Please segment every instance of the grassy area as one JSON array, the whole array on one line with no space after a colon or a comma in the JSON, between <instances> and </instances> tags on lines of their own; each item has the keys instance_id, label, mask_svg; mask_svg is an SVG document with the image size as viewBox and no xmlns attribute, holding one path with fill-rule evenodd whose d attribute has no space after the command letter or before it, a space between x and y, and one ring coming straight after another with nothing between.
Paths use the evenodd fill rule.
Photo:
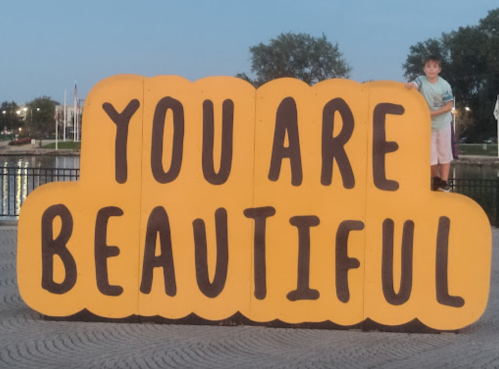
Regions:
<instances>
[{"instance_id":1,"label":"grassy area","mask_svg":"<svg viewBox=\"0 0 499 369\"><path fill-rule=\"evenodd\" d=\"M458 144L458 150L460 155L476 155L493 156L497 157L498 153L498 144L479 144Z\"/></svg>"},{"instance_id":2,"label":"grassy area","mask_svg":"<svg viewBox=\"0 0 499 369\"><path fill-rule=\"evenodd\" d=\"M58 142L58 149L68 149L79 150L80 148L80 142L66 141L67 142L61 141L63 142ZM43 148L51 149L55 149L55 143L50 143L52 144L44 145Z\"/></svg>"}]
</instances>

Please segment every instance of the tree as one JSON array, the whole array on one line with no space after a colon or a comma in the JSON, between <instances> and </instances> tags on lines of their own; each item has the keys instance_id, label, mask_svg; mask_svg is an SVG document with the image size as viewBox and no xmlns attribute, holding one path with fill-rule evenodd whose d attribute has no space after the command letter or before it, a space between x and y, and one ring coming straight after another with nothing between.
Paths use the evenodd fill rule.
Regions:
<instances>
[{"instance_id":1,"label":"tree","mask_svg":"<svg viewBox=\"0 0 499 369\"><path fill-rule=\"evenodd\" d=\"M487 36L482 31L475 27L462 27L448 35L447 46L452 59L449 66L448 79L452 86L455 94L466 105L472 104L486 81L487 66L486 57L482 52L486 41Z\"/></svg>"},{"instance_id":2,"label":"tree","mask_svg":"<svg viewBox=\"0 0 499 369\"><path fill-rule=\"evenodd\" d=\"M13 101L11 102L5 101L1 104L0 111L0 130L3 132L7 131L11 132L11 136L22 124L22 121L18 112L20 111L18 105Z\"/></svg>"},{"instance_id":3,"label":"tree","mask_svg":"<svg viewBox=\"0 0 499 369\"><path fill-rule=\"evenodd\" d=\"M404 76L409 80L413 80L423 73L424 61L425 57L429 55L434 55L440 57L442 61L442 77L446 79L445 74L448 68L448 51L443 41L433 38L431 38L423 42L418 42L416 45L410 46L410 52L403 66L405 70Z\"/></svg>"},{"instance_id":4,"label":"tree","mask_svg":"<svg viewBox=\"0 0 499 369\"><path fill-rule=\"evenodd\" d=\"M496 124L492 114L496 97L499 91L499 8L489 12L487 16L476 26L461 27L456 31L445 33L438 39L429 39L410 47L410 52L403 66L407 78L411 80L422 73L424 57L431 54L438 55L442 58L442 71L441 76L451 84L455 98L458 117L458 122L467 122L457 129L464 135L480 140L496 134ZM468 113L463 109L466 107L470 108Z\"/></svg>"},{"instance_id":5,"label":"tree","mask_svg":"<svg viewBox=\"0 0 499 369\"><path fill-rule=\"evenodd\" d=\"M244 73L238 74L237 77L244 79L257 87L276 78L291 77L299 79L310 85L329 78L348 78L351 68L339 50L338 44L333 45L329 42L324 34L319 39L303 33L281 33L277 38L273 39L267 44L261 43L250 48L252 65L251 71L257 75L254 81Z\"/></svg>"},{"instance_id":6,"label":"tree","mask_svg":"<svg viewBox=\"0 0 499 369\"><path fill-rule=\"evenodd\" d=\"M489 11L487 16L479 21L479 27L490 37L499 37L499 8L497 8L497 9Z\"/></svg>"},{"instance_id":7,"label":"tree","mask_svg":"<svg viewBox=\"0 0 499 369\"><path fill-rule=\"evenodd\" d=\"M488 101L493 103L499 93L499 8L488 12L487 16L484 19L480 20L479 27L487 36L487 39L483 46L483 53L486 57L486 61L488 69L487 83L482 90L484 96Z\"/></svg>"},{"instance_id":8,"label":"tree","mask_svg":"<svg viewBox=\"0 0 499 369\"><path fill-rule=\"evenodd\" d=\"M39 139L47 138L51 137L55 129L55 122L54 117L55 111L55 107L58 103L49 98L51 97L43 96L37 98L26 104L27 108L26 123L27 128L31 137Z\"/></svg>"}]
</instances>

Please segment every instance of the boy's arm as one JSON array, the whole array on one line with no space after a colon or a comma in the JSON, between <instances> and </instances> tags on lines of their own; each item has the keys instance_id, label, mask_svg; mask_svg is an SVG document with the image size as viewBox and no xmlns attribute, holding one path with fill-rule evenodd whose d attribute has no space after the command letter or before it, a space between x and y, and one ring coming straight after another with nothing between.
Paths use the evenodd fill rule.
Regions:
<instances>
[{"instance_id":1,"label":"boy's arm","mask_svg":"<svg viewBox=\"0 0 499 369\"><path fill-rule=\"evenodd\" d=\"M446 113L452 110L453 105L453 101L451 100L452 101L448 101L444 106L439 109L435 111L430 111L430 113L432 117Z\"/></svg>"},{"instance_id":2,"label":"boy's arm","mask_svg":"<svg viewBox=\"0 0 499 369\"><path fill-rule=\"evenodd\" d=\"M418 89L418 85L413 81L411 82L409 82L405 83L406 88L410 90L414 88Z\"/></svg>"}]
</instances>

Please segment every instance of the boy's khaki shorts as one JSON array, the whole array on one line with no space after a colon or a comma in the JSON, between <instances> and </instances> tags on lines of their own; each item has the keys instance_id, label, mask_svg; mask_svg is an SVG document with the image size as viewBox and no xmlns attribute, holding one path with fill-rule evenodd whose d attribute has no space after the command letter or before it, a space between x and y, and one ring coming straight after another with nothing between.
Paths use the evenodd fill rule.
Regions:
<instances>
[{"instance_id":1,"label":"boy's khaki shorts","mask_svg":"<svg viewBox=\"0 0 499 369\"><path fill-rule=\"evenodd\" d=\"M444 164L448 164L453 160L452 149L451 124L450 126L450 122L447 126L439 130L432 130L431 135L431 165Z\"/></svg>"}]
</instances>

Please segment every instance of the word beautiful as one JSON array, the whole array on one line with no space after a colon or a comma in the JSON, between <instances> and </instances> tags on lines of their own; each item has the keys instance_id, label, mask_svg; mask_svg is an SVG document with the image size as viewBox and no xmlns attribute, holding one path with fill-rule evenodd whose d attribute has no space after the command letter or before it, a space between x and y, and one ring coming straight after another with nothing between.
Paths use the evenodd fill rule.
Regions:
<instances>
[{"instance_id":1,"label":"word beautiful","mask_svg":"<svg viewBox=\"0 0 499 369\"><path fill-rule=\"evenodd\" d=\"M76 285L78 271L75 260L67 246L73 231L73 219L68 208L63 205L53 205L45 211L42 217L42 288L53 294L65 294ZM146 233L140 288L141 293L150 293L153 281L153 272L155 268L163 268L165 292L168 296L175 296L177 292L170 223L167 213L163 207L156 207L149 216ZM222 292L227 279L228 261L228 234L227 211L223 207L215 211L217 247L217 258L214 281L210 282L207 260L207 249L205 223L202 219L193 220L193 237L196 251L195 255L196 277L199 289L207 297L214 298ZM402 239L402 274L399 292L394 291L393 265L394 221L387 218L383 223L382 262L382 284L383 294L387 302L393 305L401 305L409 300L412 288L414 221L405 221ZM107 246L108 223L110 218L123 216L124 212L118 207L106 207L99 210L95 225L95 278L98 290L105 296L120 296L123 292L123 287L110 285L108 274L107 259L121 254L118 246ZM286 294L289 301L306 300L318 300L320 292L309 287L310 271L310 228L320 225L320 219L316 216L292 216L288 222L298 230L298 276L296 289ZM339 301L346 303L350 298L348 275L350 269L360 268L360 260L348 257L348 240L350 232L363 230L365 226L364 222L357 220L347 220L340 223L335 235L336 241L334 247L336 256L335 267L336 295ZM275 215L276 211L274 207L246 208L243 215L255 221L254 252L254 297L263 300L267 294L266 270L267 266L265 255L266 243L266 219ZM439 304L461 308L464 304L463 298L448 295L448 241L450 221L448 217L440 217L436 239L436 298ZM60 284L53 280L54 258L57 254L64 266L65 278ZM52 231L55 217L61 218L62 226L59 235L54 240ZM156 245L159 234L161 253L156 256Z\"/></svg>"},{"instance_id":2,"label":"word beautiful","mask_svg":"<svg viewBox=\"0 0 499 369\"><path fill-rule=\"evenodd\" d=\"M490 265L490 227L482 210L469 199L458 195L433 193L428 189L429 115L422 97L398 84L379 82L362 85L346 80L330 80L310 87L292 79L276 80L256 90L241 80L230 78L209 78L192 83L178 77L165 76L148 79L136 76L116 76L97 85L86 101L84 142L96 142L88 152L83 147L81 182L50 184L31 194L22 211L19 224L19 286L26 303L47 315L68 316L85 309L103 318L119 318L134 315L181 319L193 313L208 322L228 319L238 312L256 323L279 321L294 324L331 322L348 327L368 318L387 326L402 325L416 319L429 327L441 330L457 329L472 323L482 315L487 300Z\"/></svg>"}]
</instances>

